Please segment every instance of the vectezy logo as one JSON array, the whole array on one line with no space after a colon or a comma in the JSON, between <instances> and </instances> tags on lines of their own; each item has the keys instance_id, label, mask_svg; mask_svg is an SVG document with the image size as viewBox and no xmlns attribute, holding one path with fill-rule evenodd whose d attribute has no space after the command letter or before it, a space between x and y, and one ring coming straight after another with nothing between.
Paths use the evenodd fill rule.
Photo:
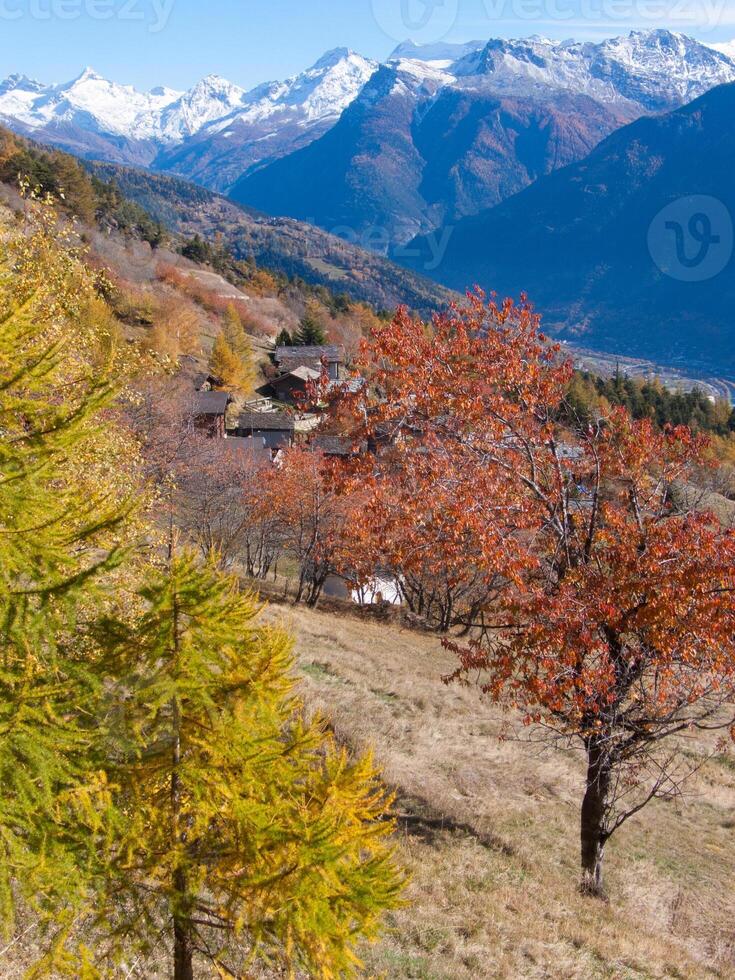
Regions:
<instances>
[{"instance_id":1,"label":"vectezy logo","mask_svg":"<svg viewBox=\"0 0 735 980\"><path fill-rule=\"evenodd\" d=\"M458 14L458 0L371 0L373 13L376 23L387 36L398 42L409 39L418 44L433 43L446 37L456 23Z\"/></svg>"},{"instance_id":2,"label":"vectezy logo","mask_svg":"<svg viewBox=\"0 0 735 980\"><path fill-rule=\"evenodd\" d=\"M648 236L649 251L658 268L667 276L685 282L701 282L714 278L724 270L732 258L734 237L732 216L726 206L718 198L702 195L693 195L676 200L661 210L650 225Z\"/></svg>"}]
</instances>

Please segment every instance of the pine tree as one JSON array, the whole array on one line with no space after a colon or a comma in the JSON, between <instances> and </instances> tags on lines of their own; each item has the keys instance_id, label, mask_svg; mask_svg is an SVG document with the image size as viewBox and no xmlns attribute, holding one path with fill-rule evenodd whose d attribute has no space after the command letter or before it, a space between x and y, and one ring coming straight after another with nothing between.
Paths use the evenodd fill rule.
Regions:
<instances>
[{"instance_id":1,"label":"pine tree","mask_svg":"<svg viewBox=\"0 0 735 980\"><path fill-rule=\"evenodd\" d=\"M138 683L119 691L126 715L119 742L120 764L110 775L121 788L130 828L106 896L101 899L98 926L105 937L119 940L118 955L134 942L149 952L164 933L169 935L175 980L191 980L197 961L218 976L244 976L255 960L324 977L351 975L357 965L354 943L375 936L383 911L398 906L405 876L394 864L385 838L394 825L385 816L389 803L368 756L352 762L344 750L336 749L321 720L307 720L294 694L293 661L289 636L258 621L257 599L240 591L236 580L184 553L155 573L140 594L147 610L134 628L120 628L119 654Z\"/></svg>"},{"instance_id":2,"label":"pine tree","mask_svg":"<svg viewBox=\"0 0 735 980\"><path fill-rule=\"evenodd\" d=\"M326 344L326 336L323 328L320 322L312 312L308 310L300 322L299 328L294 338L294 344L298 346L320 346Z\"/></svg>"},{"instance_id":3,"label":"pine tree","mask_svg":"<svg viewBox=\"0 0 735 980\"><path fill-rule=\"evenodd\" d=\"M293 340L291 335L287 329L283 328L278 335L275 341L275 347L288 347L293 346Z\"/></svg>"},{"instance_id":4,"label":"pine tree","mask_svg":"<svg viewBox=\"0 0 735 980\"><path fill-rule=\"evenodd\" d=\"M28 904L63 932L102 858L111 797L99 765L100 728L97 715L107 666L100 650L87 640L86 625L104 600L103 586L118 574L124 551L125 490L120 475L125 466L110 468L110 454L115 452L117 436L101 425L115 391L114 340L96 318L99 312L80 264L58 244L43 217L39 228L16 240L5 231L0 270L0 657L0 832L3 859L0 863L0 927L11 930L16 898ZM121 439L116 450L124 453L126 445Z\"/></svg>"}]
</instances>

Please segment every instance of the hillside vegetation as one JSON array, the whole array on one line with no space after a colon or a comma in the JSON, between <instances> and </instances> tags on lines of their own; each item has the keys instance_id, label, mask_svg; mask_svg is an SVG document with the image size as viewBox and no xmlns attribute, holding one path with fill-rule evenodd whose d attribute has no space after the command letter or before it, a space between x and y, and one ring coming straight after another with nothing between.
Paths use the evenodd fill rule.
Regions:
<instances>
[{"instance_id":1,"label":"hillside vegetation","mask_svg":"<svg viewBox=\"0 0 735 980\"><path fill-rule=\"evenodd\" d=\"M107 182L113 181L126 198L136 203L171 230L189 237L199 234L211 240L220 239L238 260L251 261L279 273L348 294L379 309L392 309L401 303L426 315L444 306L454 297L450 291L420 275L403 269L377 253L358 247L346 229L344 240L305 223L286 218L273 218L235 204L227 199L179 178L155 175L140 170L109 164L87 164L93 174Z\"/></svg>"},{"instance_id":2,"label":"hillside vegetation","mask_svg":"<svg viewBox=\"0 0 735 980\"><path fill-rule=\"evenodd\" d=\"M310 702L327 709L340 737L355 746L373 745L387 781L398 790L400 855L415 876L409 892L413 907L391 916L391 931L381 943L367 952L369 973L385 977L430 980L527 977L560 980L648 980L652 978L729 978L735 974L733 817L735 810L735 759L732 753L716 756L691 782L680 804L656 803L619 833L607 855L612 901L603 907L581 899L574 884L578 845L574 808L583 784L583 758L577 751L553 752L515 716L483 702L475 689L443 685L440 677L454 666L435 637L349 615L337 607L318 612L272 607L268 615L296 632L299 661ZM708 745L694 736L686 738L686 753L704 762Z\"/></svg>"}]
</instances>

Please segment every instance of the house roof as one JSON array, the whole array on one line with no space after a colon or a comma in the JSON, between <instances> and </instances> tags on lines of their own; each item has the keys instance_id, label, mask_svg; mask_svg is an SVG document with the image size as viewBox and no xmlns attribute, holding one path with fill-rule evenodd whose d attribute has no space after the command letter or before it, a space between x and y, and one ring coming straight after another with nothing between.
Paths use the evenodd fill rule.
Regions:
<instances>
[{"instance_id":1,"label":"house roof","mask_svg":"<svg viewBox=\"0 0 735 980\"><path fill-rule=\"evenodd\" d=\"M351 438L344 436L323 434L315 437L312 443L312 447L326 455L346 457L357 455L365 451L367 447L365 443L356 444Z\"/></svg>"},{"instance_id":2,"label":"house roof","mask_svg":"<svg viewBox=\"0 0 735 980\"><path fill-rule=\"evenodd\" d=\"M360 391L367 383L364 377L356 376L340 380L334 380L329 383L329 391L339 391L354 394Z\"/></svg>"},{"instance_id":3,"label":"house roof","mask_svg":"<svg viewBox=\"0 0 735 980\"><path fill-rule=\"evenodd\" d=\"M294 420L284 413L250 412L244 412L239 416L238 429L248 431L270 431L293 432L295 427Z\"/></svg>"},{"instance_id":4,"label":"house roof","mask_svg":"<svg viewBox=\"0 0 735 980\"><path fill-rule=\"evenodd\" d=\"M292 378L305 382L318 380L321 376L321 372L304 365L302 365L279 376L272 384L277 384L287 379Z\"/></svg>"},{"instance_id":5,"label":"house roof","mask_svg":"<svg viewBox=\"0 0 735 980\"><path fill-rule=\"evenodd\" d=\"M192 404L192 414L196 416L211 415L223 415L226 411L227 407L231 400L230 394L226 392L214 391L200 391L195 394Z\"/></svg>"},{"instance_id":6,"label":"house roof","mask_svg":"<svg viewBox=\"0 0 735 980\"><path fill-rule=\"evenodd\" d=\"M264 438L254 437L247 437L229 436L225 439L221 440L221 444L225 450L239 456L251 459L256 463L261 464L271 464L271 455L270 450L266 447Z\"/></svg>"},{"instance_id":7,"label":"house roof","mask_svg":"<svg viewBox=\"0 0 735 980\"><path fill-rule=\"evenodd\" d=\"M323 345L321 346L283 346L276 348L275 355L276 364L280 367L283 372L287 372L296 367L307 365L320 365L323 360L332 363L344 364L346 360L346 353L343 345Z\"/></svg>"}]
</instances>

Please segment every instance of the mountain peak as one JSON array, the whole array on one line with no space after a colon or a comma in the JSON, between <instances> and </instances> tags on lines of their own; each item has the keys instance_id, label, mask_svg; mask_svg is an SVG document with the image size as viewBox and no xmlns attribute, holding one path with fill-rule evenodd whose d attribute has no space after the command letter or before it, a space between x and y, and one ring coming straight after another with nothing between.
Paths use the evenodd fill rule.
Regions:
<instances>
[{"instance_id":1,"label":"mountain peak","mask_svg":"<svg viewBox=\"0 0 735 980\"><path fill-rule=\"evenodd\" d=\"M71 85L82 83L86 81L103 81L105 80L92 66L86 66L77 78L72 81Z\"/></svg>"},{"instance_id":2,"label":"mountain peak","mask_svg":"<svg viewBox=\"0 0 735 980\"><path fill-rule=\"evenodd\" d=\"M355 52L346 47L337 47L326 52L312 65L312 70L334 67L341 62L355 55Z\"/></svg>"}]
</instances>

